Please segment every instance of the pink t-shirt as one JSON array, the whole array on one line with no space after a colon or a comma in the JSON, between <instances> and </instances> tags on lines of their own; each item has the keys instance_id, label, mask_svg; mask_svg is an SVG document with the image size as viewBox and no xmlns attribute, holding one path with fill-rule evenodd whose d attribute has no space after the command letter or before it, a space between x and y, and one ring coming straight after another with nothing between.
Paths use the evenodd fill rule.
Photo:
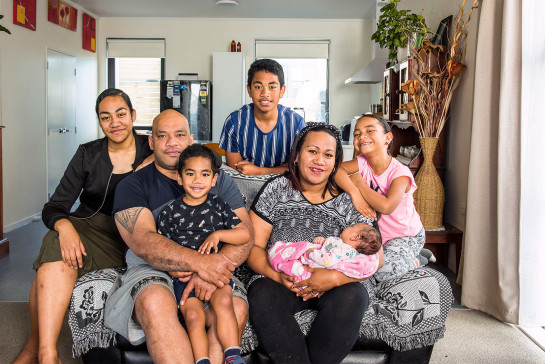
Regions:
<instances>
[{"instance_id":1,"label":"pink t-shirt","mask_svg":"<svg viewBox=\"0 0 545 364\"><path fill-rule=\"evenodd\" d=\"M402 164L397 159L392 158L389 167L380 175L376 175L363 154L357 157L359 172L366 181L368 186L380 194L386 196L391 184L394 179L402 176L406 176L410 178L410 187L409 191L405 193L397 208L390 215L382 215L378 222L379 228L382 235L383 244L392 239L405 236L415 236L423 227L419 216L415 208L413 196L414 192L417 188L414 178L409 168Z\"/></svg>"}]
</instances>

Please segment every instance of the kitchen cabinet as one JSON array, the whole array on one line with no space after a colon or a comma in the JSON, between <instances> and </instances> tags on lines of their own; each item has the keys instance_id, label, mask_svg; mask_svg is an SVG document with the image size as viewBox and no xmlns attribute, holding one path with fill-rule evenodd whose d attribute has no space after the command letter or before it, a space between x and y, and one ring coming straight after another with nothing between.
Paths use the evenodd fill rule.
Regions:
<instances>
[{"instance_id":1,"label":"kitchen cabinet","mask_svg":"<svg viewBox=\"0 0 545 364\"><path fill-rule=\"evenodd\" d=\"M212 141L218 143L225 120L230 113L240 108L245 104L246 84L246 74L244 53L240 52L213 52L213 59L212 86L213 99L212 112Z\"/></svg>"}]
</instances>

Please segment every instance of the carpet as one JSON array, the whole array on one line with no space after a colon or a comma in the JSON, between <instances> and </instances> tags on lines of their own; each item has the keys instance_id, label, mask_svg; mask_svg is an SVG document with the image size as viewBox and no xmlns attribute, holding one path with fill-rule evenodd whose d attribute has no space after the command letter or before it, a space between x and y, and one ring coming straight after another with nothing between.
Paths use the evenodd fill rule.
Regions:
<instances>
[{"instance_id":1,"label":"carpet","mask_svg":"<svg viewBox=\"0 0 545 364\"><path fill-rule=\"evenodd\" d=\"M545 352L531 341L524 333L514 326L503 323L484 313L472 310L451 309L447 317L445 337L436 343L433 352L430 364L486 364L490 363L529 364L545 364ZM23 348L30 331L28 307L28 302L0 302L0 363L11 363ZM82 364L81 358L72 359L71 352L72 339L65 319L59 340L59 350L63 364Z\"/></svg>"},{"instance_id":2,"label":"carpet","mask_svg":"<svg viewBox=\"0 0 545 364\"><path fill-rule=\"evenodd\" d=\"M545 364L545 352L515 326L501 322L483 312L465 309L451 309L446 320L446 331L444 337L435 344L430 363L435 364L486 364L491 363L528 364Z\"/></svg>"},{"instance_id":3,"label":"carpet","mask_svg":"<svg viewBox=\"0 0 545 364\"><path fill-rule=\"evenodd\" d=\"M30 333L30 321L28 307L28 302L0 302L0 363L11 363L21 351ZM58 348L63 364L81 364L82 360L79 358L74 359L71 354L72 340L66 318L61 331Z\"/></svg>"}]
</instances>

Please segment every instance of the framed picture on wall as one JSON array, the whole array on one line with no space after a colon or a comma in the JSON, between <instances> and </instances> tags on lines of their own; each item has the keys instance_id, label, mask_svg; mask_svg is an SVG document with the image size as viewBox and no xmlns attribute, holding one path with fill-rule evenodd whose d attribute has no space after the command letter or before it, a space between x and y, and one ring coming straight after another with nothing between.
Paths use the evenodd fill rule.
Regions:
<instances>
[{"instance_id":1,"label":"framed picture on wall","mask_svg":"<svg viewBox=\"0 0 545 364\"><path fill-rule=\"evenodd\" d=\"M96 19L87 14L83 12L82 21L82 48L86 50L90 51L94 53L96 52Z\"/></svg>"},{"instance_id":2,"label":"framed picture on wall","mask_svg":"<svg viewBox=\"0 0 545 364\"><path fill-rule=\"evenodd\" d=\"M48 11L48 21L52 22L63 27L71 30L76 32L77 22L77 9L66 3L60 0L49 0Z\"/></svg>"},{"instance_id":3,"label":"framed picture on wall","mask_svg":"<svg viewBox=\"0 0 545 364\"><path fill-rule=\"evenodd\" d=\"M28 29L35 31L36 29L36 0L13 0L13 24L19 25Z\"/></svg>"}]
</instances>

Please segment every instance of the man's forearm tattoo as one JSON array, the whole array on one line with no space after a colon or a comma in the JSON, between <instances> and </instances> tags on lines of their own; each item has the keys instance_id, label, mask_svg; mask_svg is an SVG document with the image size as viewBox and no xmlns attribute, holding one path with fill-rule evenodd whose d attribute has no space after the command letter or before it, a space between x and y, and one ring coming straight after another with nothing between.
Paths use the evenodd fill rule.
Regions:
<instances>
[{"instance_id":1,"label":"man's forearm tattoo","mask_svg":"<svg viewBox=\"0 0 545 364\"><path fill-rule=\"evenodd\" d=\"M135 225L139 215L144 208L145 207L136 207L120 211L115 214L115 220L120 224L131 234L133 233Z\"/></svg>"}]
</instances>

